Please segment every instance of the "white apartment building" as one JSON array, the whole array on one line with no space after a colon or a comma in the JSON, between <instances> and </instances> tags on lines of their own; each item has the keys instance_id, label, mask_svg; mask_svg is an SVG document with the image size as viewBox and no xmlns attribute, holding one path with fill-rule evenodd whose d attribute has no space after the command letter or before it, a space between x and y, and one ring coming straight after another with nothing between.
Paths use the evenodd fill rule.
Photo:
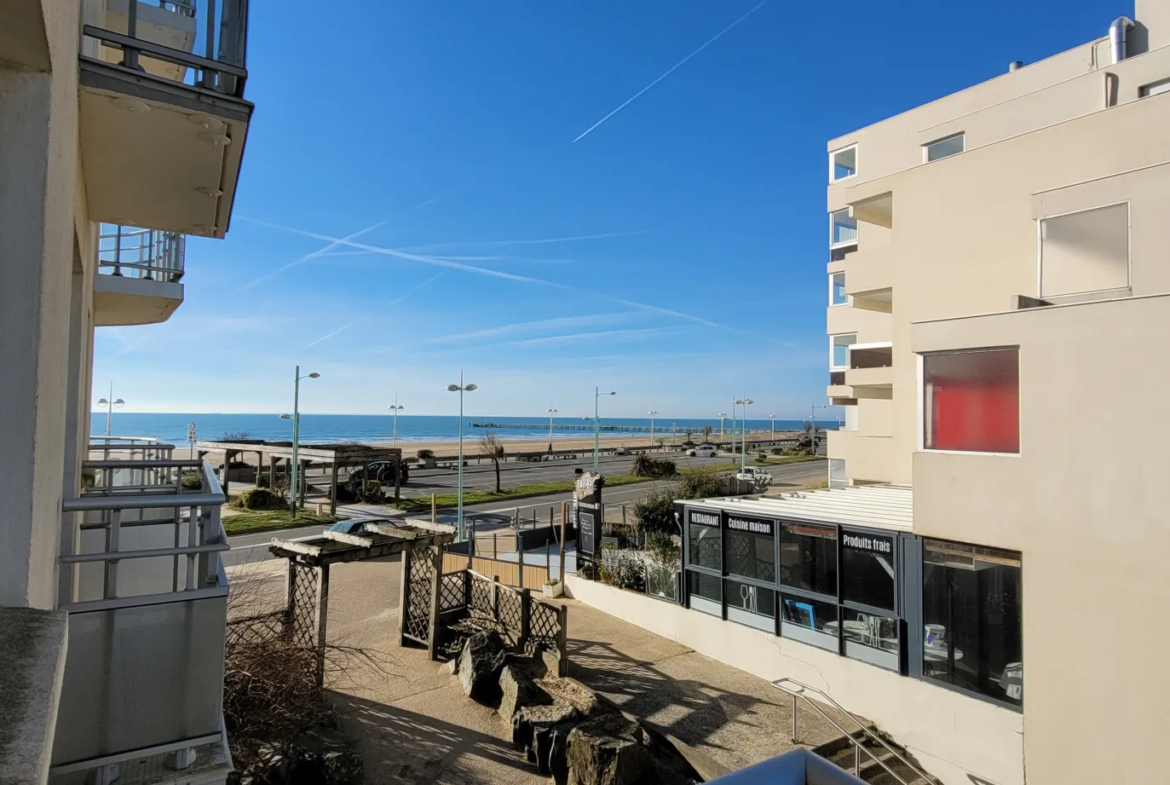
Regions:
<instances>
[{"instance_id":1,"label":"white apartment building","mask_svg":"<svg viewBox=\"0 0 1170 785\"><path fill-rule=\"evenodd\" d=\"M228 229L253 104L244 99L248 0L5 0L0 5L0 577L0 689L6 712L0 723L0 783L223 782L230 768L221 715L227 584L218 553L228 548L218 517L223 494L208 466L172 459L170 446L136 440L89 440L94 326L151 324L166 320L183 301L184 235L223 237Z\"/></svg>"},{"instance_id":2,"label":"white apartment building","mask_svg":"<svg viewBox=\"0 0 1170 785\"><path fill-rule=\"evenodd\" d=\"M1159 611L1170 602L1170 427L1162 413L1170 364L1156 342L1170 324L1170 245L1160 237L1170 215L1170 2L1137 0L1134 18L1102 19L1100 38L1036 63L1013 63L995 78L830 141L828 145L828 398L846 410L844 429L828 434L829 490L681 503L685 573L683 606L612 598L613 591L571 578L567 585L578 598L781 685L804 684L887 731L946 785L1168 782L1160 757L1162 712L1170 697Z\"/></svg>"}]
</instances>

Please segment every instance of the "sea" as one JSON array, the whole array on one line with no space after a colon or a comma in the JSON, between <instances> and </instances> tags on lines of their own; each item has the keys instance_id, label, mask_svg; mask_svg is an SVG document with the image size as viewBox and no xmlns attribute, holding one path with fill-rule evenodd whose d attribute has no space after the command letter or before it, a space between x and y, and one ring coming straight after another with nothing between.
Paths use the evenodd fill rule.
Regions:
<instances>
[{"instance_id":1,"label":"sea","mask_svg":"<svg viewBox=\"0 0 1170 785\"><path fill-rule=\"evenodd\" d=\"M186 444L189 424L195 425L197 439L203 441L223 440L227 437L272 440L290 440L292 433L292 422L275 414L156 413L115 412L113 416L111 433L120 436L151 437L174 444ZM394 427L392 415L351 415L302 413L300 441L304 443L325 443L341 441L386 442L391 440ZM474 438L485 431L474 423L496 423L492 429L498 436L510 439L547 440L549 420L545 417L492 416L464 418L464 438ZM397 426L398 440L409 442L450 441L458 438L459 416L399 415ZM656 438L691 432L694 439L701 438L703 425L711 425L715 436L719 434L720 419L657 418L654 422ZM603 436L650 436L646 431L625 430L634 427L649 427L650 418L602 418ZM566 417L553 419L553 434L559 437L591 435L592 419ZM93 435L104 435L106 431L106 411L94 411L91 421ZM775 420L776 431L804 429L804 420ZM771 429L771 420L747 420L748 430L759 431ZM818 420L818 427L832 430L838 428L838 422ZM729 434L733 422L727 418L723 426ZM529 427L497 427L501 425Z\"/></svg>"}]
</instances>

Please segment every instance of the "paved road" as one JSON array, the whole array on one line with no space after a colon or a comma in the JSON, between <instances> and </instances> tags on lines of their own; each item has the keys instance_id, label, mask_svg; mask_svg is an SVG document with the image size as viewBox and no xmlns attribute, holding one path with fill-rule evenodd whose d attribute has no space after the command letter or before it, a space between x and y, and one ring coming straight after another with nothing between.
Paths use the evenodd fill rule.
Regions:
<instances>
[{"instance_id":1,"label":"paved road","mask_svg":"<svg viewBox=\"0 0 1170 785\"><path fill-rule=\"evenodd\" d=\"M572 493L557 493L533 498L468 505L464 511L477 514L476 530L482 535L506 529L517 510L523 520L530 521L534 512L539 522L547 522L550 507L558 523L561 502L571 500ZM324 527L304 527L296 529L239 535L228 538L233 550L224 554L225 566L261 561L271 558L266 548L273 537L301 537L319 534ZM824 479L827 470L824 461L817 461L769 467L774 479L772 488L777 490L798 487ZM605 489L603 496L610 518L617 519L613 511L623 504L630 505L657 488L668 485L670 481L655 481ZM341 515L383 514L367 504L339 508ZM403 517L404 513L396 512L386 517ZM725 458L715 462L726 462Z\"/></svg>"}]
</instances>

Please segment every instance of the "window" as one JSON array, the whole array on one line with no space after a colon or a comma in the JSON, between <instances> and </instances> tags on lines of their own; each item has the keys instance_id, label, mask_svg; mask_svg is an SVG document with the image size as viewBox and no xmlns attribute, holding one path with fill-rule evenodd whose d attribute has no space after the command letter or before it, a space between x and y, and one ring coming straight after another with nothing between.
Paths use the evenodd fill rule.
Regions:
<instances>
[{"instance_id":1,"label":"window","mask_svg":"<svg viewBox=\"0 0 1170 785\"><path fill-rule=\"evenodd\" d=\"M830 183L850 178L857 174L857 147L855 145L830 153L830 169L829 178Z\"/></svg>"},{"instance_id":2,"label":"window","mask_svg":"<svg viewBox=\"0 0 1170 785\"><path fill-rule=\"evenodd\" d=\"M727 525L725 546L727 574L750 578L771 583L775 582L775 558L774 523L769 520L751 518L730 512L727 517Z\"/></svg>"},{"instance_id":3,"label":"window","mask_svg":"<svg viewBox=\"0 0 1170 785\"><path fill-rule=\"evenodd\" d=\"M722 597L721 590L721 578L689 570L687 570L687 586L690 603L692 608L717 615L722 615L721 606Z\"/></svg>"},{"instance_id":4,"label":"window","mask_svg":"<svg viewBox=\"0 0 1170 785\"><path fill-rule=\"evenodd\" d=\"M845 272L838 272L830 275L830 305L835 306L848 304L849 300L845 290Z\"/></svg>"},{"instance_id":5,"label":"window","mask_svg":"<svg viewBox=\"0 0 1170 785\"><path fill-rule=\"evenodd\" d=\"M830 213L831 226L830 235L830 246L842 245L857 242L857 221L850 213L849 208Z\"/></svg>"},{"instance_id":6,"label":"window","mask_svg":"<svg viewBox=\"0 0 1170 785\"><path fill-rule=\"evenodd\" d=\"M775 592L770 589L726 579L725 583L729 618L733 615L732 610L742 611L759 616L765 617L770 620L775 618ZM774 624L768 623L767 628L772 629Z\"/></svg>"},{"instance_id":7,"label":"window","mask_svg":"<svg viewBox=\"0 0 1170 785\"><path fill-rule=\"evenodd\" d=\"M964 133L960 133L930 142L923 146L924 152L924 161L930 162L949 157L964 152L965 138Z\"/></svg>"},{"instance_id":8,"label":"window","mask_svg":"<svg viewBox=\"0 0 1170 785\"><path fill-rule=\"evenodd\" d=\"M1004 453L1019 453L1019 381L1018 348L923 355L924 433L924 449Z\"/></svg>"},{"instance_id":9,"label":"window","mask_svg":"<svg viewBox=\"0 0 1170 785\"><path fill-rule=\"evenodd\" d=\"M828 458L828 488L838 488L849 487L851 483L847 471L846 461L842 459Z\"/></svg>"},{"instance_id":10,"label":"window","mask_svg":"<svg viewBox=\"0 0 1170 785\"><path fill-rule=\"evenodd\" d=\"M1163 93L1170 92L1170 79L1167 79L1139 87L1139 96L1143 98Z\"/></svg>"},{"instance_id":11,"label":"window","mask_svg":"<svg viewBox=\"0 0 1170 785\"><path fill-rule=\"evenodd\" d=\"M842 530L841 535L841 596L843 601L894 611L895 607L895 562L893 537L871 533Z\"/></svg>"},{"instance_id":12,"label":"window","mask_svg":"<svg viewBox=\"0 0 1170 785\"><path fill-rule=\"evenodd\" d=\"M780 553L781 585L837 598L837 530L833 527L799 523L784 523L782 527Z\"/></svg>"},{"instance_id":13,"label":"window","mask_svg":"<svg viewBox=\"0 0 1170 785\"><path fill-rule=\"evenodd\" d=\"M1016 705L1022 705L1023 695L1021 568L1019 554L990 548L925 539L923 554L923 615L924 625L923 666L924 676Z\"/></svg>"},{"instance_id":14,"label":"window","mask_svg":"<svg viewBox=\"0 0 1170 785\"><path fill-rule=\"evenodd\" d=\"M830 369L845 369L849 367L849 347L856 343L857 339L856 333L850 333L830 336Z\"/></svg>"},{"instance_id":15,"label":"window","mask_svg":"<svg viewBox=\"0 0 1170 785\"><path fill-rule=\"evenodd\" d=\"M688 551L690 564L718 571L722 571L722 548L720 536L720 513L693 509L688 509Z\"/></svg>"},{"instance_id":16,"label":"window","mask_svg":"<svg viewBox=\"0 0 1170 785\"><path fill-rule=\"evenodd\" d=\"M842 607L842 630L845 640L845 652L847 656L897 671L900 667L900 625L898 619Z\"/></svg>"},{"instance_id":17,"label":"window","mask_svg":"<svg viewBox=\"0 0 1170 785\"><path fill-rule=\"evenodd\" d=\"M790 595L782 595L782 610L781 635L836 652L839 647L839 631L838 608L834 603Z\"/></svg>"},{"instance_id":18,"label":"window","mask_svg":"<svg viewBox=\"0 0 1170 785\"><path fill-rule=\"evenodd\" d=\"M1129 206L1123 203L1040 220L1040 297L1049 297L1124 288L1129 286Z\"/></svg>"}]
</instances>

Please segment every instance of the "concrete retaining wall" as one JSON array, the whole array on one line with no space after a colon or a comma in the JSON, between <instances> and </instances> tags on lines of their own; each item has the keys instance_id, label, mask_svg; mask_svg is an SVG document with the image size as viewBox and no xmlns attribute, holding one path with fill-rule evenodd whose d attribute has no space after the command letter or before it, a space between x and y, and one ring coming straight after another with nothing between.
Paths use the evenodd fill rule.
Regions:
<instances>
[{"instance_id":1,"label":"concrete retaining wall","mask_svg":"<svg viewBox=\"0 0 1170 785\"><path fill-rule=\"evenodd\" d=\"M1023 740L1023 715L921 680L905 677L864 663L685 608L570 575L565 583L569 596L609 614L677 642L707 656L767 680L789 677L824 691L848 710L872 721L911 751L928 772L940 778L945 785L1024 785ZM778 733L787 733L789 728L777 728Z\"/></svg>"}]
</instances>

